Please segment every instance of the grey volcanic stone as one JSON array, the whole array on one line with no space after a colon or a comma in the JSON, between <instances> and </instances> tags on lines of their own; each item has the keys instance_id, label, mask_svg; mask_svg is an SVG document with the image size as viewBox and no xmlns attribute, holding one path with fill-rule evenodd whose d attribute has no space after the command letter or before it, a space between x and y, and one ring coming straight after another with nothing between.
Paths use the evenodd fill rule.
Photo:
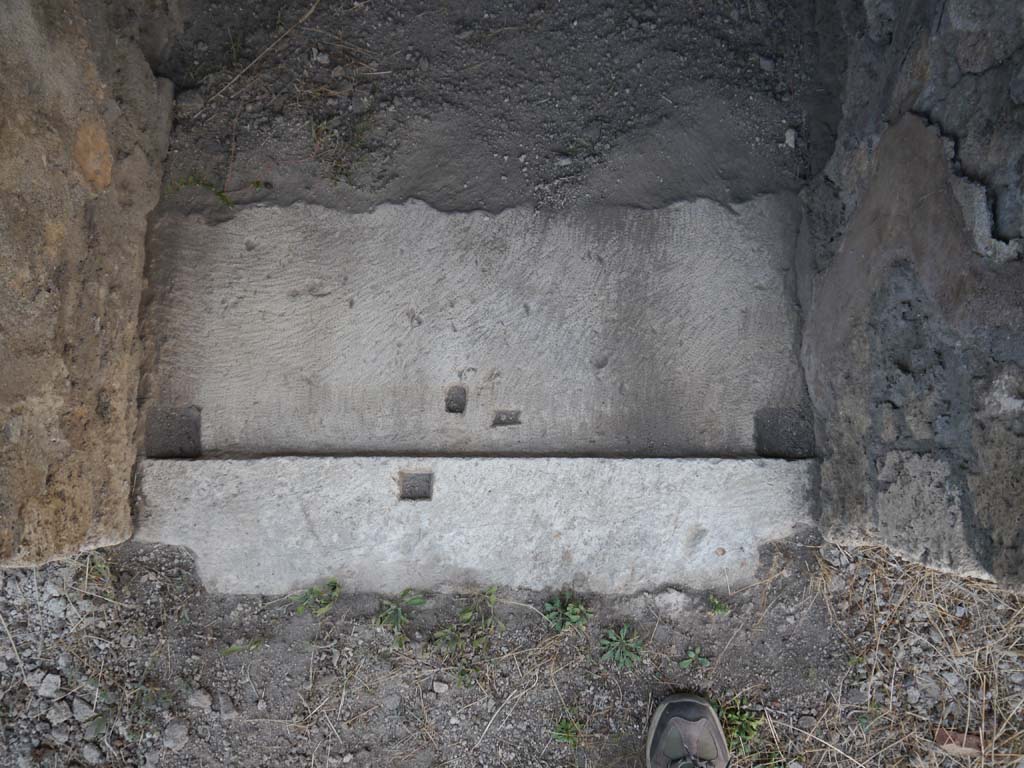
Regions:
<instances>
[{"instance_id":1,"label":"grey volcanic stone","mask_svg":"<svg viewBox=\"0 0 1024 768\"><path fill-rule=\"evenodd\" d=\"M824 457L821 478L822 521L829 534L850 541L880 541L933 566L1018 582L1024 579L1024 481L1018 468L1024 464L1024 344L1018 330L1024 326L1024 261L998 261L976 251L976 238L957 192L963 182L949 162L948 145L939 132L917 116L906 116L881 136L874 172L829 269L815 273L803 339L803 359Z\"/></svg>"}]
</instances>

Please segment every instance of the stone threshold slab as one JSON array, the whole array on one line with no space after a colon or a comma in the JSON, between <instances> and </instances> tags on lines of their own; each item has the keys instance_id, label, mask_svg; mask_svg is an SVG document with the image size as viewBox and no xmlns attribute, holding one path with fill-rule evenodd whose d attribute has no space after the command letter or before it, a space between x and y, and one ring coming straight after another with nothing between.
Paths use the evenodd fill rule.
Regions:
<instances>
[{"instance_id":1,"label":"stone threshold slab","mask_svg":"<svg viewBox=\"0 0 1024 768\"><path fill-rule=\"evenodd\" d=\"M246 460L145 460L142 466L136 541L184 546L195 552L202 582L214 592L279 594L336 577L351 591L398 592L405 588L456 589L488 585L545 590L565 587L604 593L630 593L672 585L701 589L746 585L756 576L759 547L813 525L816 461L702 459L281 457Z\"/></svg>"}]
</instances>

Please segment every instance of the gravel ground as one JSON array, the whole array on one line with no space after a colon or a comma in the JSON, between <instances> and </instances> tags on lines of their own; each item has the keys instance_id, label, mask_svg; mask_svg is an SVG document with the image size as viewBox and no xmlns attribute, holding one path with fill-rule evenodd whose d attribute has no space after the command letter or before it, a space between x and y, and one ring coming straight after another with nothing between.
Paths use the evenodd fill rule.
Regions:
<instances>
[{"instance_id":1,"label":"gravel ground","mask_svg":"<svg viewBox=\"0 0 1024 768\"><path fill-rule=\"evenodd\" d=\"M303 595L229 598L204 593L185 551L127 545L38 569L4 572L0 600L0 728L0 765L227 766L445 765L458 766L638 766L647 717L660 697L677 690L699 691L721 703L741 754L737 766L1011 766L1023 764L1024 597L898 561L881 550L846 550L795 542L765 554L760 582L745 590L715 595L670 591L626 598L581 597L592 613L586 626L555 631L543 614L547 595L495 591L463 595L406 596L404 642L378 620L383 598L323 588ZM603 657L602 637L625 623L640 642L636 666L621 668Z\"/></svg>"}]
</instances>

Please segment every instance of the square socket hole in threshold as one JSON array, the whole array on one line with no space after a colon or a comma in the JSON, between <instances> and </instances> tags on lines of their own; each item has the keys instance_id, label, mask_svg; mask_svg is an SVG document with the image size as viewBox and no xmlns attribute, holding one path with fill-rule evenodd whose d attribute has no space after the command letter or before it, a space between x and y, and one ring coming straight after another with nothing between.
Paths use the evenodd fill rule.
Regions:
<instances>
[{"instance_id":1,"label":"square socket hole in threshold","mask_svg":"<svg viewBox=\"0 0 1024 768\"><path fill-rule=\"evenodd\" d=\"M428 471L400 471L398 479L400 500L420 501L432 499L433 473Z\"/></svg>"}]
</instances>

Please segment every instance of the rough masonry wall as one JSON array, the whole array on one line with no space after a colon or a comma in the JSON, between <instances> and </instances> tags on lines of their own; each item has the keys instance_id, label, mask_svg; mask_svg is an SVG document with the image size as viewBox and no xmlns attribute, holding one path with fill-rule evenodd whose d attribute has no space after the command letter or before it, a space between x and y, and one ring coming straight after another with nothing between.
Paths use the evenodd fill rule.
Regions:
<instances>
[{"instance_id":1,"label":"rough masonry wall","mask_svg":"<svg viewBox=\"0 0 1024 768\"><path fill-rule=\"evenodd\" d=\"M921 1L905 4L867 0L848 19L865 32L851 47L844 118L833 159L809 192L810 228L801 273L801 292L805 311L804 362L822 450L822 522L839 538L881 541L928 563L1014 582L1024 579L1024 324L1024 264L1021 260L1021 171L1024 166L1024 7L1017 2Z\"/></svg>"},{"instance_id":2,"label":"rough masonry wall","mask_svg":"<svg viewBox=\"0 0 1024 768\"><path fill-rule=\"evenodd\" d=\"M142 50L155 57L173 25L164 6L149 8L145 2L114 4L7 0L0 7L0 240L0 565L34 564L81 549L122 541L131 531L129 496L135 453L136 394L138 378L137 319L142 286L146 217L157 201L172 98L170 82L154 79Z\"/></svg>"}]
</instances>

